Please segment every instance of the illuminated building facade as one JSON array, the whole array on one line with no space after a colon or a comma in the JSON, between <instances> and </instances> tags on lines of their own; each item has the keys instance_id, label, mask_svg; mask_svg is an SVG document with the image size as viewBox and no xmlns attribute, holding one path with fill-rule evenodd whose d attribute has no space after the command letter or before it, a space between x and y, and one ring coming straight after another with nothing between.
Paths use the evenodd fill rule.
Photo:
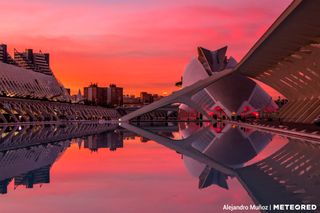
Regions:
<instances>
[{"instance_id":1,"label":"illuminated building facade","mask_svg":"<svg viewBox=\"0 0 320 213\"><path fill-rule=\"evenodd\" d=\"M191 99L195 102L210 115L218 117L223 115L229 118L242 115L242 116L251 115L249 114L258 115L259 111L272 112L277 111L277 107L272 99L257 83L243 75L234 72L233 74L226 77L201 90L192 96ZM185 71L182 78L182 87L187 87L201 80L214 75L219 72L223 72L225 69L234 68L237 63L232 57L228 58L226 56L227 47L224 47L215 51L211 51L201 47L198 47L198 58L195 58L190 62ZM180 107L181 116L179 117L185 118L187 113L189 117L194 115L194 110L188 106L183 104Z\"/></svg>"}]
</instances>

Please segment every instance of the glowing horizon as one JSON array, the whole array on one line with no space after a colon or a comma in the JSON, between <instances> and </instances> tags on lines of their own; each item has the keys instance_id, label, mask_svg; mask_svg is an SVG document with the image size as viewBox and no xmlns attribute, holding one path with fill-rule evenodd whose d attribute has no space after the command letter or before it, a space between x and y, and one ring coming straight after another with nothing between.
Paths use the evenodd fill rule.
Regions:
<instances>
[{"instance_id":1,"label":"glowing horizon","mask_svg":"<svg viewBox=\"0 0 320 213\"><path fill-rule=\"evenodd\" d=\"M239 61L288 5L291 1L269 1L265 0L257 2L253 0L239 1L233 0L226 2L202 0L192 1L129 1L125 0L117 1L109 1L95 0L88 2L83 0L66 2L59 0L52 2L45 2L38 0L31 0L27 2L20 0L15 0L8 2L1 2L0 7L6 8L0 15L3 23L0 27L1 36L0 43L7 43L10 51L15 48L21 51L29 47L36 51L40 49L51 54L51 67L59 80L74 93L93 82L97 82L100 86L106 86L113 83L125 88L125 94L138 94L142 91L161 94L171 92L177 89L174 84L180 77L190 59L196 56L196 49L198 45L212 50L227 45L229 45L228 56L232 56Z\"/></svg>"}]
</instances>

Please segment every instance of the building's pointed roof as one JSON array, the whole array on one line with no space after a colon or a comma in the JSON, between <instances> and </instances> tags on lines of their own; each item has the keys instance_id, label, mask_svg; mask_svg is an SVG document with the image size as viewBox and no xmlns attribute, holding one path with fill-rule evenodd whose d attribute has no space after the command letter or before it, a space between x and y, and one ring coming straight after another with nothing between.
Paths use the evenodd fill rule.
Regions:
<instances>
[{"instance_id":1,"label":"building's pointed roof","mask_svg":"<svg viewBox=\"0 0 320 213\"><path fill-rule=\"evenodd\" d=\"M201 62L208 73L210 76L212 73L213 72L218 72L224 69L225 65L225 60L226 56L227 46L225 46L215 51L211 51L207 49L202 47L198 47L198 58L200 62Z\"/></svg>"},{"instance_id":2,"label":"building's pointed roof","mask_svg":"<svg viewBox=\"0 0 320 213\"><path fill-rule=\"evenodd\" d=\"M205 188L213 184L217 185L225 189L228 189L227 178L228 176L220 172L213 169L208 166L207 165L201 174L200 173L199 180L199 187L200 189Z\"/></svg>"}]
</instances>

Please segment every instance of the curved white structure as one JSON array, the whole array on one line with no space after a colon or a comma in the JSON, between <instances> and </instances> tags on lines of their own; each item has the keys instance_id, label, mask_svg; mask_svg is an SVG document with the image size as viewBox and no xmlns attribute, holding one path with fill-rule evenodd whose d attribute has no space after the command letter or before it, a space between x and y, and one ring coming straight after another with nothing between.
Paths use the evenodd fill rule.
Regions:
<instances>
[{"instance_id":1,"label":"curved white structure","mask_svg":"<svg viewBox=\"0 0 320 213\"><path fill-rule=\"evenodd\" d=\"M51 100L69 101L70 97L64 87L58 83L57 79L52 75L48 75L30 70L26 69L13 65L7 64L0 62L0 94L5 95L11 97L19 97L26 98L24 97L37 98L45 98Z\"/></svg>"},{"instance_id":2,"label":"curved white structure","mask_svg":"<svg viewBox=\"0 0 320 213\"><path fill-rule=\"evenodd\" d=\"M238 73L233 73L205 88L192 96L191 99L210 114L219 114L222 110L227 117L243 114L241 115L246 115L255 112L264 111L271 112L277 110L277 107L270 96L256 83L252 80ZM213 76L227 68L232 68L236 65L236 61L232 58L226 59L225 54L227 47L225 47L212 52L203 48L198 48L199 56L191 60L184 73L182 79L182 87L187 87L201 80L208 78L209 76ZM195 111L185 105L181 105L180 109L189 113Z\"/></svg>"},{"instance_id":3,"label":"curved white structure","mask_svg":"<svg viewBox=\"0 0 320 213\"><path fill-rule=\"evenodd\" d=\"M33 53L32 49L27 49L25 52L21 53L15 50L14 59L8 54L6 45L2 44L0 46L0 96L37 99L45 99L55 101L71 102L71 98L66 90L57 80L50 69L49 60L49 53Z\"/></svg>"},{"instance_id":4,"label":"curved white structure","mask_svg":"<svg viewBox=\"0 0 320 213\"><path fill-rule=\"evenodd\" d=\"M277 19L244 57L236 68L237 72L258 80L268 85L276 90L286 97L289 101L279 112L279 116L284 122L303 123L311 124L320 114L320 35L320 24L319 20L320 0L307 1L295 0L291 4Z\"/></svg>"}]
</instances>

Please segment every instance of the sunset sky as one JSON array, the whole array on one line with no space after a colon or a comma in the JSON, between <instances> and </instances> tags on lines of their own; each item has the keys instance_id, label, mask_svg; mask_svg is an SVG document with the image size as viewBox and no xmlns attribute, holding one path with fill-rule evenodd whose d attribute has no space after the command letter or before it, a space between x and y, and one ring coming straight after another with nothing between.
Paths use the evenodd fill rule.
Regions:
<instances>
[{"instance_id":1,"label":"sunset sky","mask_svg":"<svg viewBox=\"0 0 320 213\"><path fill-rule=\"evenodd\" d=\"M0 1L1 14L0 43L6 43L11 51L15 48L22 51L26 48L32 48L36 51L51 52L51 65L56 76L66 87L70 87L73 93L92 82L97 82L101 87L114 83L125 88L125 94L138 94L141 90L157 93L170 92L176 89L173 83L179 80L181 75L190 59L196 55L196 46L202 46L212 50L225 45L229 46L228 55L232 55L239 61L266 30L289 4L292 0L246 0L242 1L236 0L223 1L205 0L139 0L57 0L53 1L33 0L12 0L8 1Z\"/></svg>"}]
</instances>

